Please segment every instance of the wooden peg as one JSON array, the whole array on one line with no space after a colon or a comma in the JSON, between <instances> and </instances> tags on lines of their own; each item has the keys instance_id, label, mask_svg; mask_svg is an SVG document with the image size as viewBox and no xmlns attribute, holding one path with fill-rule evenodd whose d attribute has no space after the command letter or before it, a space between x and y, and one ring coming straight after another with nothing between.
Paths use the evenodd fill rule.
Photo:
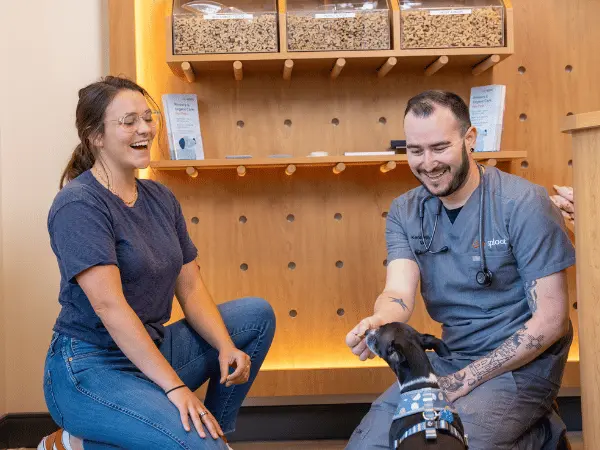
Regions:
<instances>
[{"instance_id":1,"label":"wooden peg","mask_svg":"<svg viewBox=\"0 0 600 450\"><path fill-rule=\"evenodd\" d=\"M284 62L283 75L283 79L287 81L291 79L292 70L294 66L294 61L289 59Z\"/></svg>"},{"instance_id":2,"label":"wooden peg","mask_svg":"<svg viewBox=\"0 0 600 450\"><path fill-rule=\"evenodd\" d=\"M331 71L331 79L336 79L339 75L344 67L347 61L343 58L338 58L335 63Z\"/></svg>"},{"instance_id":3,"label":"wooden peg","mask_svg":"<svg viewBox=\"0 0 600 450\"><path fill-rule=\"evenodd\" d=\"M397 58L395 57L389 57L385 63L378 69L378 77L381 78L385 76L397 63Z\"/></svg>"},{"instance_id":4,"label":"wooden peg","mask_svg":"<svg viewBox=\"0 0 600 450\"><path fill-rule=\"evenodd\" d=\"M285 171L286 175L290 176L291 175L296 172L296 166L293 164L289 164L286 169Z\"/></svg>"},{"instance_id":5,"label":"wooden peg","mask_svg":"<svg viewBox=\"0 0 600 450\"><path fill-rule=\"evenodd\" d=\"M198 172L195 168L190 166L186 168L186 172L190 177L195 178L198 176Z\"/></svg>"},{"instance_id":6,"label":"wooden peg","mask_svg":"<svg viewBox=\"0 0 600 450\"><path fill-rule=\"evenodd\" d=\"M487 160L486 165L493 167L496 167L497 163L497 160L493 158L491 158Z\"/></svg>"},{"instance_id":7,"label":"wooden peg","mask_svg":"<svg viewBox=\"0 0 600 450\"><path fill-rule=\"evenodd\" d=\"M237 167L237 172L238 176L242 177L246 175L246 167L242 165L241 165Z\"/></svg>"},{"instance_id":8,"label":"wooden peg","mask_svg":"<svg viewBox=\"0 0 600 450\"><path fill-rule=\"evenodd\" d=\"M195 74L193 69L190 63L186 61L181 63L181 67L185 77L187 81L191 83L195 81Z\"/></svg>"},{"instance_id":9,"label":"wooden peg","mask_svg":"<svg viewBox=\"0 0 600 450\"><path fill-rule=\"evenodd\" d=\"M425 69L425 74L426 76L430 76L434 74L447 64L449 60L448 56L443 55L438 58Z\"/></svg>"},{"instance_id":10,"label":"wooden peg","mask_svg":"<svg viewBox=\"0 0 600 450\"><path fill-rule=\"evenodd\" d=\"M346 167L345 164L340 162L341 163L336 164L336 165L333 169L333 173L337 175L344 171Z\"/></svg>"},{"instance_id":11,"label":"wooden peg","mask_svg":"<svg viewBox=\"0 0 600 450\"><path fill-rule=\"evenodd\" d=\"M486 58L486 59L475 66L474 66L472 70L472 74L476 76L482 73L492 67L500 61L500 56L498 55L491 55L490 57Z\"/></svg>"},{"instance_id":12,"label":"wooden peg","mask_svg":"<svg viewBox=\"0 0 600 450\"><path fill-rule=\"evenodd\" d=\"M236 61L233 63L233 67L234 77L236 81L241 81L243 78L243 65L241 61Z\"/></svg>"},{"instance_id":13,"label":"wooden peg","mask_svg":"<svg viewBox=\"0 0 600 450\"><path fill-rule=\"evenodd\" d=\"M394 161L390 161L380 166L380 170L382 173L386 173L396 168L396 162Z\"/></svg>"}]
</instances>

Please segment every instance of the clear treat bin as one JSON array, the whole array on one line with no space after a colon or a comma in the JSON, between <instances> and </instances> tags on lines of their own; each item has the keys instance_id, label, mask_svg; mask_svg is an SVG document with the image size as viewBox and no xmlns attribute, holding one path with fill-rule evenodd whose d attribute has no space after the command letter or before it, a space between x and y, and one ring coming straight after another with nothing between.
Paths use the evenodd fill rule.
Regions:
<instances>
[{"instance_id":1,"label":"clear treat bin","mask_svg":"<svg viewBox=\"0 0 600 450\"><path fill-rule=\"evenodd\" d=\"M197 1L173 0L173 54L177 55L278 52L278 20L276 0L271 1L267 0L252 1L246 0L229 0L228 4L223 4L211 1Z\"/></svg>"},{"instance_id":2,"label":"clear treat bin","mask_svg":"<svg viewBox=\"0 0 600 450\"><path fill-rule=\"evenodd\" d=\"M332 51L355 50L390 50L391 36L391 11L387 0L378 0L350 3L337 0L332 2L320 0L288 0L286 16L287 28L287 45L288 51Z\"/></svg>"},{"instance_id":3,"label":"clear treat bin","mask_svg":"<svg viewBox=\"0 0 600 450\"><path fill-rule=\"evenodd\" d=\"M503 47L505 43L505 22L504 6L502 0L440 0L413 2L406 0L400 0L401 15L401 49L463 48L490 47Z\"/></svg>"}]
</instances>

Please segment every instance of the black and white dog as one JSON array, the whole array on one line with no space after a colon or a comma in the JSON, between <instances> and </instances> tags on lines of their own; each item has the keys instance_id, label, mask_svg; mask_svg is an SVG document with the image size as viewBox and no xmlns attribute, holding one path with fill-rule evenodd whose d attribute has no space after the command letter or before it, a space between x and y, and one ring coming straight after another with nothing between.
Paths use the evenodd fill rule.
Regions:
<instances>
[{"instance_id":1,"label":"black and white dog","mask_svg":"<svg viewBox=\"0 0 600 450\"><path fill-rule=\"evenodd\" d=\"M425 350L431 349L441 356L449 356L450 352L445 344L435 336L419 333L411 327L403 323L392 323L383 326L377 330L369 330L366 335L367 346L375 354L384 359L397 376L401 395L391 427L389 436L390 448L394 450L411 450L430 449L463 450L469 447L460 418L441 389Z\"/></svg>"}]
</instances>

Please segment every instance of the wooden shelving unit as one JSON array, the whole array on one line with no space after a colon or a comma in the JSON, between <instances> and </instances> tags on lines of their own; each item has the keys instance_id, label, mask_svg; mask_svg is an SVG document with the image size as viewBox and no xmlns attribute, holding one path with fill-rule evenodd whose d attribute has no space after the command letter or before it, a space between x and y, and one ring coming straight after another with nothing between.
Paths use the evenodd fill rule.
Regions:
<instances>
[{"instance_id":1,"label":"wooden shelving unit","mask_svg":"<svg viewBox=\"0 0 600 450\"><path fill-rule=\"evenodd\" d=\"M392 50L370 51L294 52L287 51L286 26L286 5L284 0L279 0L279 52L264 53L214 54L180 55L173 54L172 18L167 16L166 31L167 56L166 60L172 71L178 76L185 76L190 83L196 80L195 74L209 71L223 71L230 70L238 82L242 80L244 70L252 71L277 70L290 74L290 64L294 70L317 70L324 69L334 71L336 65L342 61L347 70L359 69L369 71L376 75L382 72L388 73L391 68L398 70L409 70L422 69L425 75L431 76L439 70L453 68L468 71L473 75L479 75L514 53L514 22L512 0L503 0L505 8L505 47L475 48L421 49L402 50L400 43L400 12L397 0L390 0L392 19L391 28L392 34L391 38ZM284 66L287 62L288 70L284 72Z\"/></svg>"},{"instance_id":2,"label":"wooden shelving unit","mask_svg":"<svg viewBox=\"0 0 600 450\"><path fill-rule=\"evenodd\" d=\"M205 169L223 169L240 167L267 168L287 167L291 165L301 167L336 167L341 164L345 166L384 165L390 163L406 164L407 160L407 155L395 155L391 156L337 156L315 157L271 158L225 159L185 160L163 160L151 162L150 167L159 170L185 170L192 168L200 170ZM528 157L526 151L502 151L500 152L483 152L473 154L476 160L494 165L498 162Z\"/></svg>"}]
</instances>

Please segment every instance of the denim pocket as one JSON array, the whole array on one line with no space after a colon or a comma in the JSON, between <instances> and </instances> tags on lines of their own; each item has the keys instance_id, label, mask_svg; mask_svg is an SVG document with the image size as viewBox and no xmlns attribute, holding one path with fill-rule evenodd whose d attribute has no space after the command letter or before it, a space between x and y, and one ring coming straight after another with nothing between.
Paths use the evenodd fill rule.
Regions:
<instances>
[{"instance_id":1,"label":"denim pocket","mask_svg":"<svg viewBox=\"0 0 600 450\"><path fill-rule=\"evenodd\" d=\"M78 360L93 356L109 353L109 349L101 347L91 343L73 338L71 338L71 348L72 356L73 360Z\"/></svg>"},{"instance_id":2,"label":"denim pocket","mask_svg":"<svg viewBox=\"0 0 600 450\"><path fill-rule=\"evenodd\" d=\"M44 376L44 395L46 404L51 415L53 419L59 427L63 427L63 417L57 405L54 393L51 374L50 370L46 370Z\"/></svg>"}]
</instances>

